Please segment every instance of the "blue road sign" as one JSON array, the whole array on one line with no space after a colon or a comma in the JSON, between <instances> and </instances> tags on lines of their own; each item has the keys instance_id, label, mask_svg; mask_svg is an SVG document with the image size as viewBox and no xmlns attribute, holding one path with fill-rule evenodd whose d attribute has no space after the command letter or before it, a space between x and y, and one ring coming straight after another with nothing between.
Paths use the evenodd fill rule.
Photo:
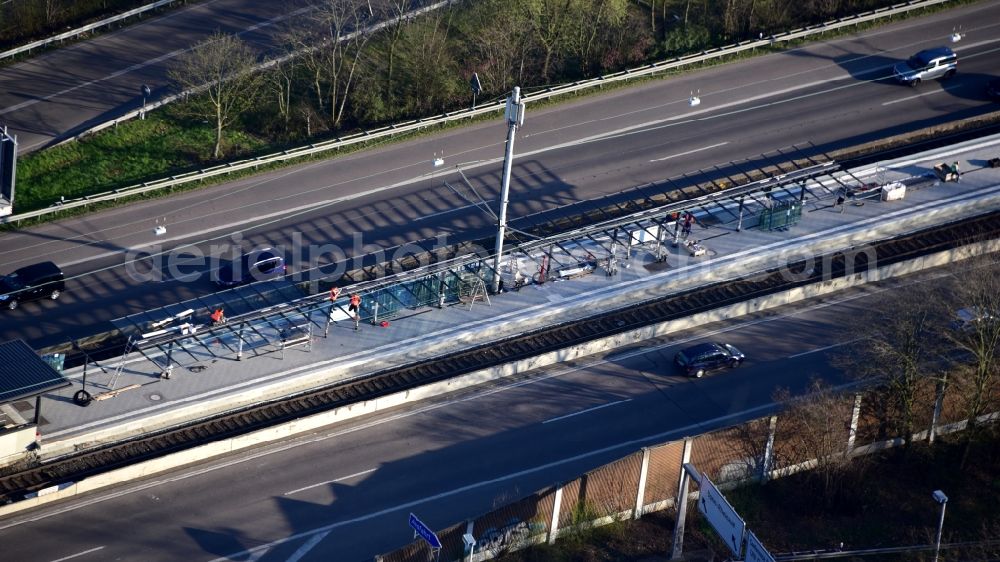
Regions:
<instances>
[{"instance_id":1,"label":"blue road sign","mask_svg":"<svg viewBox=\"0 0 1000 562\"><path fill-rule=\"evenodd\" d=\"M409 524L414 530L416 534L420 536L434 549L438 549L442 548L442 544L436 534L421 521L412 513L409 514Z\"/></svg>"}]
</instances>

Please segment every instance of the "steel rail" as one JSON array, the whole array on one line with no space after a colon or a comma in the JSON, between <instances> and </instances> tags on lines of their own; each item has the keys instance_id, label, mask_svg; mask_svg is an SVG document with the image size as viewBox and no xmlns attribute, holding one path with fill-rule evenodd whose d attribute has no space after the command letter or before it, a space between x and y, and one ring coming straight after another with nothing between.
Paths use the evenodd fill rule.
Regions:
<instances>
[{"instance_id":1,"label":"steel rail","mask_svg":"<svg viewBox=\"0 0 1000 562\"><path fill-rule=\"evenodd\" d=\"M850 249L830 253L822 259L831 266L825 271L790 281L783 269L676 293L637 303L627 308L545 328L497 342L492 342L435 358L341 382L324 388L252 406L156 433L49 460L36 466L0 469L0 502L12 503L21 499L27 493L60 483L74 481L140 461L156 458L199 445L287 422L297 418L384 396L453 377L656 323L679 318L769 294L854 273L867 266L864 253L855 261L844 254ZM1000 211L923 230L872 244L879 266L905 261L921 256L1000 236Z\"/></svg>"}]
</instances>

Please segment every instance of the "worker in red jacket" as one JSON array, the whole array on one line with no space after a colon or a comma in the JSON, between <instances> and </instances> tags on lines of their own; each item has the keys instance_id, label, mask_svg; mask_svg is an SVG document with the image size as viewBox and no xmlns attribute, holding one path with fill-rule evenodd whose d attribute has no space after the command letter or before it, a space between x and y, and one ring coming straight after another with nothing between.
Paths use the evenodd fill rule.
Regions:
<instances>
[{"instance_id":1,"label":"worker in red jacket","mask_svg":"<svg viewBox=\"0 0 1000 562\"><path fill-rule=\"evenodd\" d=\"M226 320L224 313L222 308L216 308L210 316L213 326L224 324Z\"/></svg>"}]
</instances>

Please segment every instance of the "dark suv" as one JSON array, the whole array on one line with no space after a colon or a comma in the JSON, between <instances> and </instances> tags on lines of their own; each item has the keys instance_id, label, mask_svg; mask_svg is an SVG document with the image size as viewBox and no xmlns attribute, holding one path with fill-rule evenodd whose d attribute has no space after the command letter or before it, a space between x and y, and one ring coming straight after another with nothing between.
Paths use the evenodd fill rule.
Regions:
<instances>
[{"instance_id":1,"label":"dark suv","mask_svg":"<svg viewBox=\"0 0 1000 562\"><path fill-rule=\"evenodd\" d=\"M16 309L21 302L47 298L56 300L64 290L64 274L58 266L51 262L44 262L21 268L6 276L0 277L0 305L12 310Z\"/></svg>"},{"instance_id":2,"label":"dark suv","mask_svg":"<svg viewBox=\"0 0 1000 562\"><path fill-rule=\"evenodd\" d=\"M695 345L678 352L675 356L674 362L685 374L699 378L708 372L725 368L734 368L740 366L745 359L745 355L732 345L721 343L710 342Z\"/></svg>"},{"instance_id":3,"label":"dark suv","mask_svg":"<svg viewBox=\"0 0 1000 562\"><path fill-rule=\"evenodd\" d=\"M910 57L907 61L894 66L894 76L898 82L912 86L917 86L922 80L937 79L949 79L957 72L957 56L949 47L938 47L936 48L923 50Z\"/></svg>"},{"instance_id":4,"label":"dark suv","mask_svg":"<svg viewBox=\"0 0 1000 562\"><path fill-rule=\"evenodd\" d=\"M263 248L245 254L238 259L223 264L219 269L215 281L218 286L229 287L253 282L279 278L285 275L287 268L283 258L272 248Z\"/></svg>"}]
</instances>

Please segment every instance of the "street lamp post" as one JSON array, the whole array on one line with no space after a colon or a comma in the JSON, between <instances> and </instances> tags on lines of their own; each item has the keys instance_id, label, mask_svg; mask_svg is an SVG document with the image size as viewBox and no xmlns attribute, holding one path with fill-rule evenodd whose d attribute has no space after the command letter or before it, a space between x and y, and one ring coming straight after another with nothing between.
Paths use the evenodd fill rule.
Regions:
<instances>
[{"instance_id":1,"label":"street lamp post","mask_svg":"<svg viewBox=\"0 0 1000 562\"><path fill-rule=\"evenodd\" d=\"M938 562L945 512L946 504L949 498L940 490L933 491L933 497L941 506L939 522L936 536L935 547L934 562Z\"/></svg>"}]
</instances>

